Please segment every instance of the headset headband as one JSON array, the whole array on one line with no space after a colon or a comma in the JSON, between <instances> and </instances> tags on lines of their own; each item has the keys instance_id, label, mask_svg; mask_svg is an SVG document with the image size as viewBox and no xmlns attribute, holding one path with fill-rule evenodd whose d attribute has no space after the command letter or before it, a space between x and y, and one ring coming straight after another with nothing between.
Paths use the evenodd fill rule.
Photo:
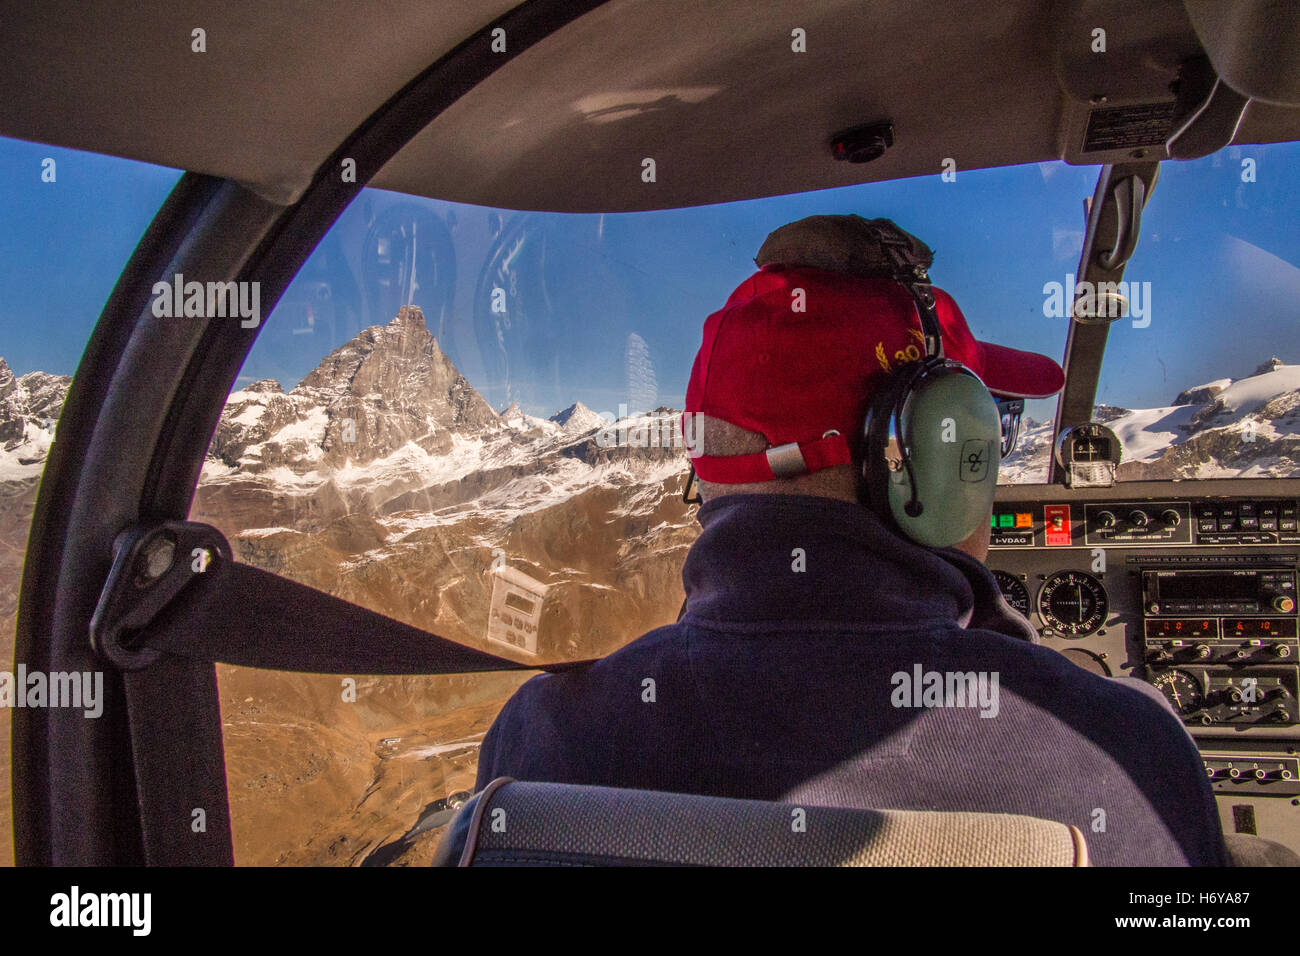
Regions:
<instances>
[{"instance_id":1,"label":"headset headband","mask_svg":"<svg viewBox=\"0 0 1300 956\"><path fill-rule=\"evenodd\" d=\"M926 267L910 255L910 244L897 232L892 232L881 223L873 222L867 225L894 264L893 278L907 288L916 303L926 350L926 359L943 358L942 336L935 306L935 298Z\"/></svg>"}]
</instances>

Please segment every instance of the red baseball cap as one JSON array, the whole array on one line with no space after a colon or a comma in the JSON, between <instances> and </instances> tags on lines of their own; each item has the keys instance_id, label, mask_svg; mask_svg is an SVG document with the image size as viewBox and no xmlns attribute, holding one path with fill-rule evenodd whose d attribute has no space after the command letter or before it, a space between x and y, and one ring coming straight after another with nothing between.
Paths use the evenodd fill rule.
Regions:
<instances>
[{"instance_id":1,"label":"red baseball cap","mask_svg":"<svg viewBox=\"0 0 1300 956\"><path fill-rule=\"evenodd\" d=\"M742 283L731 295L724 307L707 318L687 389L683 427L698 476L703 480L724 483L763 481L850 463L849 442L861 429L872 394L895 370L924 356L920 319L908 290L894 280L862 277L808 266L769 264ZM1012 398L1046 398L1064 385L1063 369L1048 356L977 341L952 296L934 286L944 354L975 372L994 395ZM700 413L763 435L773 447L765 453L726 457L696 455L689 417Z\"/></svg>"}]
</instances>

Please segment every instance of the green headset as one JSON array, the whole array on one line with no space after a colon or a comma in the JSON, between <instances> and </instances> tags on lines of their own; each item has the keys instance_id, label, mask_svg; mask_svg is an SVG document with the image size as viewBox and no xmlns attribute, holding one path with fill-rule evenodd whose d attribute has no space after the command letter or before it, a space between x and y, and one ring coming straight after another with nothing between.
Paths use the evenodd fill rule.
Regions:
<instances>
[{"instance_id":1,"label":"green headset","mask_svg":"<svg viewBox=\"0 0 1300 956\"><path fill-rule=\"evenodd\" d=\"M902 283L912 296L920 318L925 348L925 357L896 371L872 397L863 425L863 453L858 495L884 522L914 542L929 547L949 547L965 539L989 520L997 484L998 466L1003 446L1002 416L996 401L975 372L944 356L934 293L927 272L928 262L918 258L910 240L888 219L868 222L895 267L891 277Z\"/></svg>"}]
</instances>

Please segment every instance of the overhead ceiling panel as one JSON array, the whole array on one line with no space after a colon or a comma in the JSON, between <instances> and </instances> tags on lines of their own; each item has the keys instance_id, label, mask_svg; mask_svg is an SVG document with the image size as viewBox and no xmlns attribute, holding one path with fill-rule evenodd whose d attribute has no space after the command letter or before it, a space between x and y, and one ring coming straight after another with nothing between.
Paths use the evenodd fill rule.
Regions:
<instances>
[{"instance_id":1,"label":"overhead ceiling panel","mask_svg":"<svg viewBox=\"0 0 1300 956\"><path fill-rule=\"evenodd\" d=\"M958 171L1055 159L1099 163L1128 157L1082 150L1092 98L1106 95L1108 104L1166 102L1179 63L1202 49L1180 0L870 0L610 0L509 60L430 123L382 169L371 185L421 195L506 208L615 212L713 203L942 172L948 160ZM141 0L132 4L67 0L0 2L0 134L138 159L242 181L275 201L291 202L354 129L421 71L514 6L517 0L462 0L446 3L367 0L338 4L293 0L212 4ZM874 163L856 165L831 159L829 138L846 127L877 120L893 121L896 145ZM1240 125L1236 143L1300 139L1300 110L1254 102ZM1092 30L1106 29L1106 53L1092 50ZM206 53L193 52L192 30L204 29Z\"/></svg>"},{"instance_id":2,"label":"overhead ceiling panel","mask_svg":"<svg viewBox=\"0 0 1300 956\"><path fill-rule=\"evenodd\" d=\"M178 0L132 0L128 3L87 0L0 3L0 135L137 159L247 182L268 198L287 200L297 196L323 161L376 109L431 63L514 6L519 0L463 0L427 3L404 0L350 0L346 3L323 3L318 0L227 0L219 3ZM205 52L194 52L195 29L203 30Z\"/></svg>"},{"instance_id":3,"label":"overhead ceiling panel","mask_svg":"<svg viewBox=\"0 0 1300 956\"><path fill-rule=\"evenodd\" d=\"M947 157L961 169L1056 158L1060 88L1052 72L1048 5L1022 1L993 4L977 0L941 3L845 0L802 5L776 0L721 4L684 0L612 0L522 55L446 110L380 173L375 185L515 208L618 211L710 203L940 171ZM845 127L892 118L898 145L868 166L831 161L829 137ZM793 50L796 29L804 31L807 53ZM655 182L645 182L645 160L653 159Z\"/></svg>"}]
</instances>

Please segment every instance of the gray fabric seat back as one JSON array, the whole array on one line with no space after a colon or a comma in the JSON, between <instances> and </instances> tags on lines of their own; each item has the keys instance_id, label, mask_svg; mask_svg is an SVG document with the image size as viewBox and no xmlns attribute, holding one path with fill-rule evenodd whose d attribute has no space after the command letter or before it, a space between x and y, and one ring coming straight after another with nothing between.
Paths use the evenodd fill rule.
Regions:
<instances>
[{"instance_id":1,"label":"gray fabric seat back","mask_svg":"<svg viewBox=\"0 0 1300 956\"><path fill-rule=\"evenodd\" d=\"M441 843L433 864L449 866L695 865L714 866L1087 866L1087 845L1076 827L1025 816L989 813L846 809L633 790L514 781L499 777L462 807Z\"/></svg>"},{"instance_id":2,"label":"gray fabric seat back","mask_svg":"<svg viewBox=\"0 0 1300 956\"><path fill-rule=\"evenodd\" d=\"M1239 867L1300 867L1300 856L1285 845L1255 835L1234 833L1225 833L1225 842L1230 866Z\"/></svg>"}]
</instances>

